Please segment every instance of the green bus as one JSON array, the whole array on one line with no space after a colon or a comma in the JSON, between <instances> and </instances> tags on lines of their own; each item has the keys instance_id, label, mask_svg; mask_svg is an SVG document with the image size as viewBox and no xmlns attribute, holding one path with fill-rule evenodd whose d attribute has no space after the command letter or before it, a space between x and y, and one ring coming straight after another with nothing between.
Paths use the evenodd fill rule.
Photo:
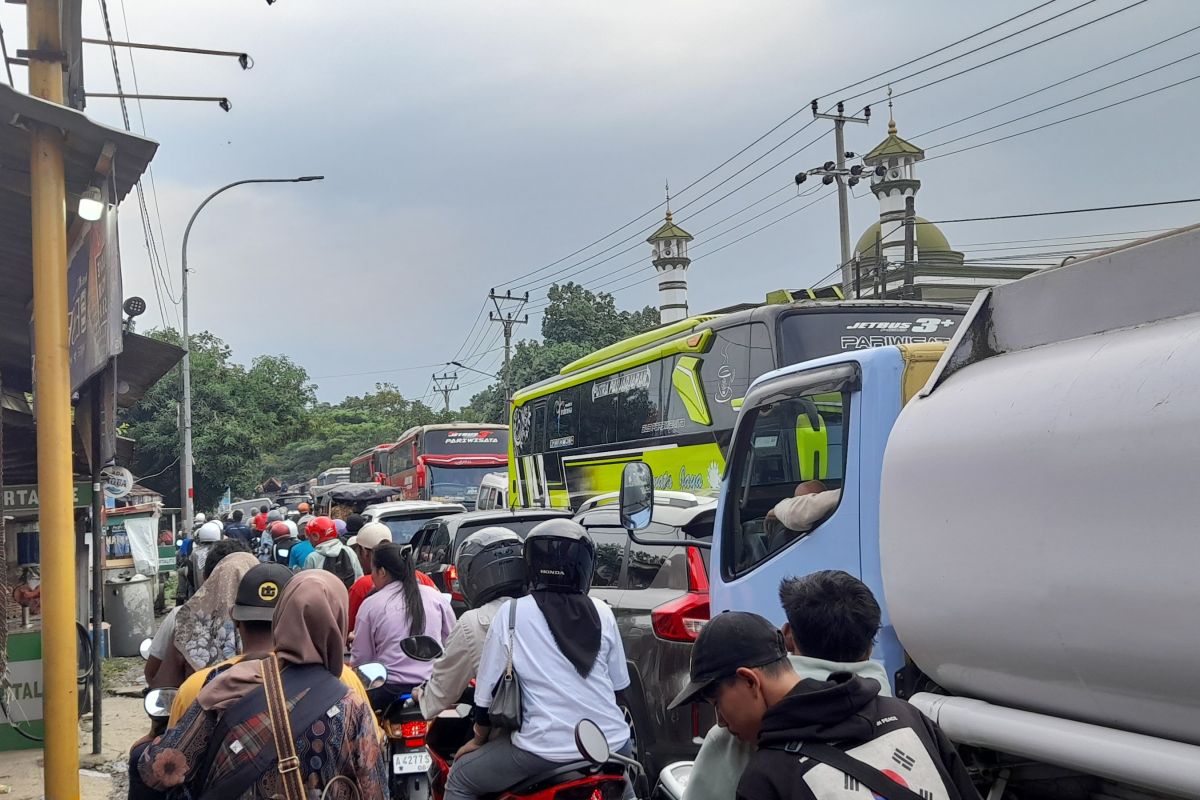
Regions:
<instances>
[{"instance_id":1,"label":"green bus","mask_svg":"<svg viewBox=\"0 0 1200 800\"><path fill-rule=\"evenodd\" d=\"M837 300L797 299L791 291L772 292L763 305L698 316L663 326L606 347L565 366L557 376L519 390L513 397L509 461L510 501L511 506L577 508L587 498L619 490L621 470L628 461L643 460L653 468L657 489L716 496L734 421L750 383L777 368L847 351L891 344L949 341L966 310L962 305L911 301ZM811 463L823 465L814 478L840 463L842 409L822 409L801 446L814 452Z\"/></svg>"}]
</instances>

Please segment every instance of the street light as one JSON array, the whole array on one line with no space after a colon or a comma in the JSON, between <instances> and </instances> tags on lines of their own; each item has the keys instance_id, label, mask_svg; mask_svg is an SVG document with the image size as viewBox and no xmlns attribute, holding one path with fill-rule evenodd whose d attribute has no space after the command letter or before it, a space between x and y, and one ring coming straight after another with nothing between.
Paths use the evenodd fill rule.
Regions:
<instances>
[{"instance_id":1,"label":"street light","mask_svg":"<svg viewBox=\"0 0 1200 800\"><path fill-rule=\"evenodd\" d=\"M77 208L78 216L85 221L94 222L100 219L104 210L104 206L102 194L99 188L92 186L86 189L80 196Z\"/></svg>"},{"instance_id":2,"label":"street light","mask_svg":"<svg viewBox=\"0 0 1200 800\"><path fill-rule=\"evenodd\" d=\"M197 217L207 204L222 193L239 185L261 183L298 183L324 180L324 176L303 176L289 179L246 179L227 184L208 195L194 211L186 227L182 247L181 332L184 355L181 363L182 391L181 460L181 504L186 525L194 519L193 491L191 388L190 361L190 346L188 326L188 302L187 283L188 279L187 248L191 229Z\"/></svg>"},{"instance_id":3,"label":"street light","mask_svg":"<svg viewBox=\"0 0 1200 800\"><path fill-rule=\"evenodd\" d=\"M451 365L499 380L500 376L496 374L485 372L465 365L456 361L450 361L445 363L447 366Z\"/></svg>"}]
</instances>

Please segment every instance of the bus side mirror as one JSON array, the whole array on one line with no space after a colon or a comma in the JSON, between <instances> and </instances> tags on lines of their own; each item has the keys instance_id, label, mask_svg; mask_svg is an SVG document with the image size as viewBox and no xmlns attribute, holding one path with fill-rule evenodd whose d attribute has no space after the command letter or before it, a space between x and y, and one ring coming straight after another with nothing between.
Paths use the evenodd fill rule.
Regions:
<instances>
[{"instance_id":1,"label":"bus side mirror","mask_svg":"<svg viewBox=\"0 0 1200 800\"><path fill-rule=\"evenodd\" d=\"M623 470L619 497L620 517L621 525L629 532L644 530L649 526L652 517L654 494L653 472L649 466L642 461L627 463Z\"/></svg>"}]
</instances>

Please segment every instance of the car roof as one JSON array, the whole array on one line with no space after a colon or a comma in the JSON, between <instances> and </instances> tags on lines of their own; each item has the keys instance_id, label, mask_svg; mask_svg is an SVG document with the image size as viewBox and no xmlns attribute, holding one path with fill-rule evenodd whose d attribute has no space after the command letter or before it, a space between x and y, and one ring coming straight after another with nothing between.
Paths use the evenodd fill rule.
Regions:
<instances>
[{"instance_id":1,"label":"car roof","mask_svg":"<svg viewBox=\"0 0 1200 800\"><path fill-rule=\"evenodd\" d=\"M717 507L717 498L699 498L697 504L687 507L655 503L652 515L652 522L680 528L689 524L703 514L714 512ZM581 512L576 518L580 522L585 518L594 525L599 521L619 527L619 508L615 505L602 505ZM610 524L608 517L613 518Z\"/></svg>"},{"instance_id":2,"label":"car roof","mask_svg":"<svg viewBox=\"0 0 1200 800\"><path fill-rule=\"evenodd\" d=\"M562 518L568 518L572 516L571 512L563 509L542 508L496 509L475 511L440 518L453 532L463 525L493 522L498 525L503 525L507 522L518 520Z\"/></svg>"},{"instance_id":3,"label":"car roof","mask_svg":"<svg viewBox=\"0 0 1200 800\"><path fill-rule=\"evenodd\" d=\"M465 507L460 504L430 501L412 500L401 500L368 505L363 511L364 515L378 516L383 515L392 516L406 512L418 513L431 511L440 512L449 515L465 512Z\"/></svg>"}]
</instances>

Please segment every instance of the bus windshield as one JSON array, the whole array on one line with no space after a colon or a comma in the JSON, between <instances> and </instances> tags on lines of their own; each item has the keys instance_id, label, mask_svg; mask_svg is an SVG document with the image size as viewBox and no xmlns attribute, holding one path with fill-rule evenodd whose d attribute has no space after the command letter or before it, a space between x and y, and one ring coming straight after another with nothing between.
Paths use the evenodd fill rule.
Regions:
<instances>
[{"instance_id":1,"label":"bus windshield","mask_svg":"<svg viewBox=\"0 0 1200 800\"><path fill-rule=\"evenodd\" d=\"M837 312L812 313L798 312L783 317L780 326L781 346L784 364L794 364L837 353L889 345L947 341L955 334L964 312L951 310L911 311L894 311L876 308L857 310L851 307Z\"/></svg>"},{"instance_id":2,"label":"bus windshield","mask_svg":"<svg viewBox=\"0 0 1200 800\"><path fill-rule=\"evenodd\" d=\"M475 467L461 467L428 465L429 498L456 502L467 501L474 502L484 476L497 470L495 466Z\"/></svg>"}]
</instances>

